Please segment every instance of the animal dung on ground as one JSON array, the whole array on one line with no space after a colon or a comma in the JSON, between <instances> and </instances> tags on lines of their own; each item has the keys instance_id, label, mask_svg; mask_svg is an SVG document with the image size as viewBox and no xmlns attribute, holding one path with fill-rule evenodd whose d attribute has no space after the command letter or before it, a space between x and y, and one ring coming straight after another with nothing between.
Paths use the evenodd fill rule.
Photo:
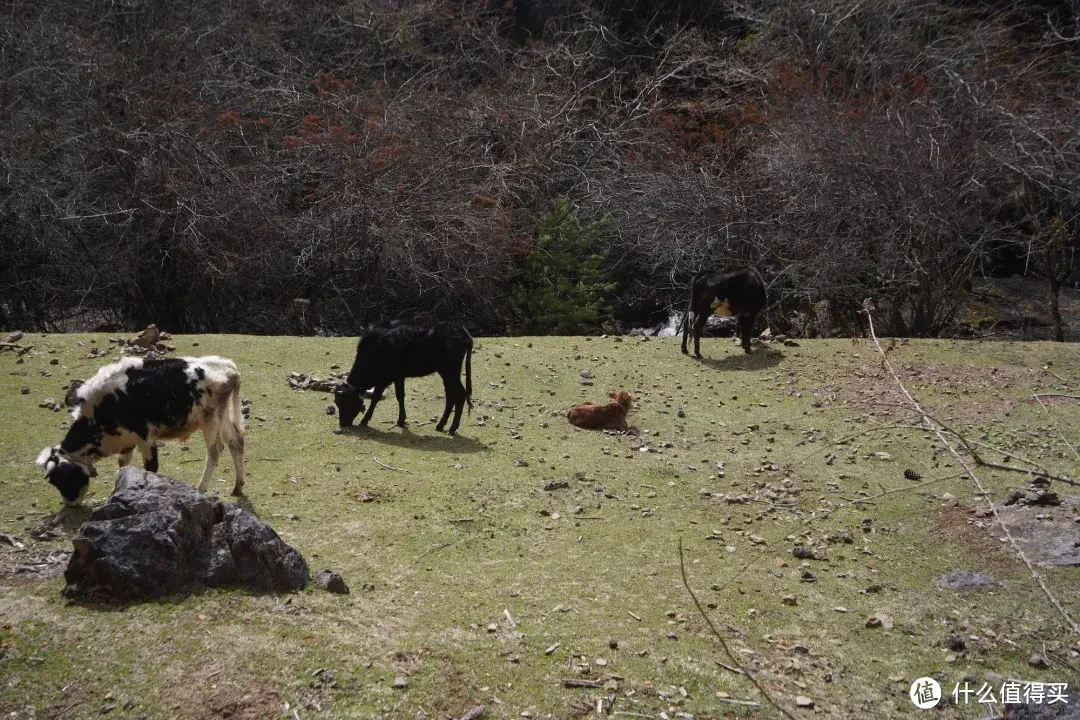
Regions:
<instances>
[{"instance_id":1,"label":"animal dung on ground","mask_svg":"<svg viewBox=\"0 0 1080 720\"><path fill-rule=\"evenodd\" d=\"M626 416L632 408L634 397L629 392L623 391L617 392L613 391L608 394L614 401L601 405L590 402L581 403L570 410L567 415L570 423L584 429L598 429L623 430L627 429Z\"/></svg>"}]
</instances>

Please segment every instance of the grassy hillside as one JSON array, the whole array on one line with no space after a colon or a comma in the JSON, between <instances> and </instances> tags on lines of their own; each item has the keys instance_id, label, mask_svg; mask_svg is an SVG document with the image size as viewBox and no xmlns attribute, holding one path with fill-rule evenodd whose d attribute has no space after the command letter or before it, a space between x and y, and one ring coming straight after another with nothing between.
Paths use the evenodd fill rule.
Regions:
<instances>
[{"instance_id":1,"label":"grassy hillside","mask_svg":"<svg viewBox=\"0 0 1080 720\"><path fill-rule=\"evenodd\" d=\"M1079 665L1072 636L996 533L968 512L980 504L970 480L951 479L854 507L853 499L915 484L902 471L915 470L927 480L956 473L955 462L910 422L871 344L806 340L798 347L759 347L747 358L730 341L705 340L703 364L682 356L674 339L588 338L478 339L473 365L476 407L456 438L434 432L432 421L443 407L437 378L408 382L409 430L397 429L394 399L379 406L371 430L337 434L329 394L293 391L285 381L290 370L323 375L352 361L353 339L180 336L176 354L221 354L237 360L250 406L247 503L318 569L338 570L353 590L345 597L317 589L283 597L216 591L121 608L80 607L61 598L63 553L87 510L66 513L59 538L35 541L30 534L60 507L60 497L32 463L39 449L62 439L65 414L38 407L72 378L88 377L105 359L86 359L93 345L116 354L105 335L28 336L36 349L19 365L13 353L0 354L0 532L17 537L23 550L0 541L0 707L5 717L319 717L458 718L480 704L488 717L595 717L597 708L631 717L774 717L773 709L724 701L763 701L746 679L734 673L680 581L677 543L682 539L690 582L740 658L793 714L796 695L812 698L817 716L858 718L914 715L907 693L912 679L929 674L950 691L955 682L1007 678L1062 682ZM1078 392L1080 361L1077 345L912 341L889 354L926 407L969 435L1078 478L1080 466L1060 434L1076 445L1080 424L1075 400L1039 407L1030 392ZM635 392L637 439L576 430L563 418L566 407L616 388ZM196 483L204 456L201 437L170 445L162 452L161 472ZM953 569L978 570L1008 583L1008 588L962 595L934 587L934 577ZM1046 569L1046 582L1074 617L1080 617L1080 569ZM1027 481L1021 474L981 473L996 499ZM92 484L91 507L110 492L114 461L108 459ZM610 680L606 688L568 689L560 681L576 676ZM791 553L797 541L826 551L826 560L799 560ZM212 488L226 498L232 482L226 458ZM948 706L938 717L985 715L984 708ZM892 629L865 627L869 614L890 615ZM1064 507L1042 509L1056 524L1073 522ZM1047 669L1028 667L1031 654L1053 653ZM966 653L945 647L949 634L965 638Z\"/></svg>"}]
</instances>

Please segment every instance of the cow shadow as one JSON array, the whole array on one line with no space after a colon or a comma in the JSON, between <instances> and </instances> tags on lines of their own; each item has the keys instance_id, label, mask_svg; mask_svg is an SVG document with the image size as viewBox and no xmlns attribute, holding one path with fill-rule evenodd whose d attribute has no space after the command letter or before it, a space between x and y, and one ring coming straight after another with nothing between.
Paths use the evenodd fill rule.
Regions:
<instances>
[{"instance_id":1,"label":"cow shadow","mask_svg":"<svg viewBox=\"0 0 1080 720\"><path fill-rule=\"evenodd\" d=\"M719 358L704 357L700 362L715 370L721 371L744 370L754 371L774 367L785 358L780 350L756 348L752 353L747 354L739 350L737 354L732 354Z\"/></svg>"},{"instance_id":2,"label":"cow shadow","mask_svg":"<svg viewBox=\"0 0 1080 720\"><path fill-rule=\"evenodd\" d=\"M50 531L63 532L72 536L83 524L89 521L94 509L85 505L69 506L65 506L52 515L46 518L32 531L31 535L46 533Z\"/></svg>"},{"instance_id":3,"label":"cow shadow","mask_svg":"<svg viewBox=\"0 0 1080 720\"><path fill-rule=\"evenodd\" d=\"M387 432L370 426L365 427L355 426L340 429L341 434L372 440L381 444L413 449L420 449L453 454L485 452L490 452L490 448L485 444L475 439L460 435L451 435L435 431L431 434L414 432L409 425L402 429L395 427Z\"/></svg>"}]
</instances>

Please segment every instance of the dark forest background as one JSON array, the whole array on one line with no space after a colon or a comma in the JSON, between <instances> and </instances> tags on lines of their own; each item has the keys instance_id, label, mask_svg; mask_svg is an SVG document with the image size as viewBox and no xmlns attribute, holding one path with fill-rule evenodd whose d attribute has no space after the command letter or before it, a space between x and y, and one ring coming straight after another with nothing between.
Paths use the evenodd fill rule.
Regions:
<instances>
[{"instance_id":1,"label":"dark forest background","mask_svg":"<svg viewBox=\"0 0 1080 720\"><path fill-rule=\"evenodd\" d=\"M0 327L28 329L159 326L170 331L352 333L364 322L427 311L439 319L462 319L477 333L595 332L657 322L684 299L690 276L703 266L752 262L770 282L772 331L821 336L849 331L862 298L873 296L887 335L948 335L976 278L1020 273L1042 279L1053 315L1060 289L1080 277L1080 0L744 0L548 0L396 2L392 0L6 0L0 14Z\"/></svg>"}]
</instances>

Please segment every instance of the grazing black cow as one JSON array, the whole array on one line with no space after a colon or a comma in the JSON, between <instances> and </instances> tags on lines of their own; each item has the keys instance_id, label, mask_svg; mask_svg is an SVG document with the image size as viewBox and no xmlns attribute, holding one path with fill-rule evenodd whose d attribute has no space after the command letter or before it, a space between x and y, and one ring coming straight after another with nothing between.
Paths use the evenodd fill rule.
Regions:
<instances>
[{"instance_id":1,"label":"grazing black cow","mask_svg":"<svg viewBox=\"0 0 1080 720\"><path fill-rule=\"evenodd\" d=\"M686 355L688 334L693 323L694 355L700 359L700 336L710 314L721 316L736 316L743 349L747 354L751 352L750 337L757 314L762 311L767 303L765 283L757 270L749 266L745 266L723 271L708 269L698 272L693 279L687 313L683 320L682 351Z\"/></svg>"},{"instance_id":2,"label":"grazing black cow","mask_svg":"<svg viewBox=\"0 0 1080 720\"><path fill-rule=\"evenodd\" d=\"M455 415L448 433L456 434L465 403L472 409L471 357L473 346L473 339L462 325L447 323L422 324L395 322L371 327L359 339L355 361L346 382L335 387L335 399L341 428L350 426L358 413L364 409L362 394L364 389L371 388L370 405L359 425L367 425L386 387L394 383L399 406L398 425L404 427L406 423L404 382L406 377L420 377L437 373L443 378L446 400L445 410L435 429L442 431L453 407ZM464 360L466 382L463 387L459 378Z\"/></svg>"},{"instance_id":3,"label":"grazing black cow","mask_svg":"<svg viewBox=\"0 0 1080 720\"><path fill-rule=\"evenodd\" d=\"M43 449L36 462L45 467L47 480L56 487L67 505L77 505L83 498L96 471L94 466L98 459L118 455L120 467L129 465L134 448L138 448L148 471L156 472L158 468L156 441L168 439L183 440L201 428L207 445L206 461L199 491L205 492L223 446L228 447L234 462L236 474L233 495L241 495L244 482L244 429L239 396L240 376L233 361L216 356L151 360L129 357L101 368L93 378L77 387L74 399L73 422L60 446Z\"/></svg>"}]
</instances>

